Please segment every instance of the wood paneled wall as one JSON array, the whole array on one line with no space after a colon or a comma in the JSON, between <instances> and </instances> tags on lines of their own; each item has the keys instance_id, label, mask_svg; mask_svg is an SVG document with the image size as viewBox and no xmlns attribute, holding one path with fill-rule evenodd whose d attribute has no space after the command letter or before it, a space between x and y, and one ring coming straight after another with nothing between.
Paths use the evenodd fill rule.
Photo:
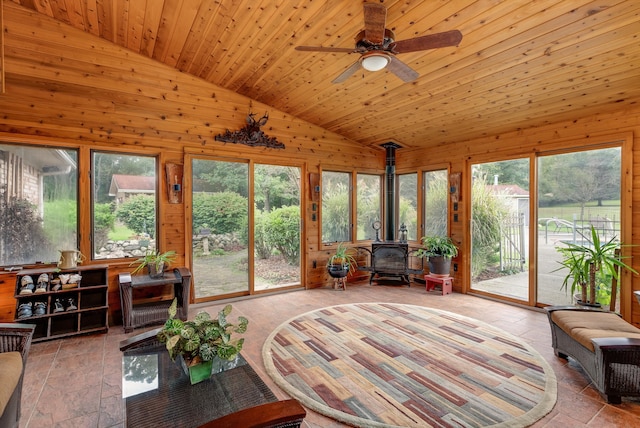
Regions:
<instances>
[{"instance_id":1,"label":"wood paneled wall","mask_svg":"<svg viewBox=\"0 0 640 428\"><path fill-rule=\"evenodd\" d=\"M631 195L626 195L627 205L623 205L623 220L628 227L627 236L622 238L624 243L640 244L640 107L633 110L620 111L619 113L578 118L570 122L565 122L452 144L440 145L428 150L398 150L397 155L397 162L404 170L427 169L431 164L440 165L444 163L449 165L451 172L461 172L463 184L462 193L462 201L459 205L459 222L454 222L450 219L452 238L457 242L461 243L463 250L458 258L463 267L456 275L454 287L457 291L465 292L469 290L470 284L466 267L470 261L468 232L469 228L469 198L470 192L469 167L472 162L488 162L529 155L533 153L556 150L565 150L616 141L627 140L626 151L622 151L623 163L632 156L630 171L623 169L623 180L628 181ZM621 310L625 319L640 325L640 308L631 291L640 290L640 276L624 272L621 290ZM631 248L633 267L640 272L640 245Z\"/></svg>"}]
</instances>

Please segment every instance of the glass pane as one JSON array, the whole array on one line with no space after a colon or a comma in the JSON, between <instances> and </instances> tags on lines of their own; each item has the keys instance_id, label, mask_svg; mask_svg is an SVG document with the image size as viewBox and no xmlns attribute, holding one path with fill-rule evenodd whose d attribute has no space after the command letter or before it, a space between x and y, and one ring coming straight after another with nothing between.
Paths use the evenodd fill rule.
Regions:
<instances>
[{"instance_id":1,"label":"glass pane","mask_svg":"<svg viewBox=\"0 0 640 428\"><path fill-rule=\"evenodd\" d=\"M300 284L301 272L300 254L301 244L300 181L300 168L281 166L256 164L254 174L254 286L255 290L263 290Z\"/></svg>"},{"instance_id":2,"label":"glass pane","mask_svg":"<svg viewBox=\"0 0 640 428\"><path fill-rule=\"evenodd\" d=\"M341 172L322 171L322 242L330 242L351 241L349 222L350 222L350 174Z\"/></svg>"},{"instance_id":3,"label":"glass pane","mask_svg":"<svg viewBox=\"0 0 640 428\"><path fill-rule=\"evenodd\" d=\"M528 302L529 298L528 251L529 221L529 159L518 159L505 161L472 165L472 216L471 231L472 235L471 288Z\"/></svg>"},{"instance_id":4,"label":"glass pane","mask_svg":"<svg viewBox=\"0 0 640 428\"><path fill-rule=\"evenodd\" d=\"M554 305L573 304L571 285L567 291L561 286L568 273L566 268L559 269L562 257L558 250L566 243L572 243L580 245L590 245L592 225L595 229L603 243L620 236L621 192L621 148L612 148L541 157L538 161L539 190L538 197L538 266L537 293L539 302ZM610 305L611 283L610 278L601 277L598 281L598 293L596 301L604 305Z\"/></svg>"},{"instance_id":5,"label":"glass pane","mask_svg":"<svg viewBox=\"0 0 640 428\"><path fill-rule=\"evenodd\" d=\"M0 144L0 265L18 265L39 262L51 263L59 260L60 254L57 250L78 249L78 199L77 152L73 150L51 147L34 147Z\"/></svg>"},{"instance_id":6,"label":"glass pane","mask_svg":"<svg viewBox=\"0 0 640 428\"><path fill-rule=\"evenodd\" d=\"M139 257L147 251L156 249L156 161L155 157L98 152L94 152L92 170L93 204L93 259L103 259L129 257Z\"/></svg>"},{"instance_id":7,"label":"glass pane","mask_svg":"<svg viewBox=\"0 0 640 428\"><path fill-rule=\"evenodd\" d=\"M417 195L418 191L417 186L417 173L398 175L399 199L398 204L399 210L398 217L400 225L404 224L407 229L407 234L408 240L418 240L417 223ZM398 236L398 231L395 231L395 236Z\"/></svg>"},{"instance_id":8,"label":"glass pane","mask_svg":"<svg viewBox=\"0 0 640 428\"><path fill-rule=\"evenodd\" d=\"M380 198L381 192L381 177L377 175L357 174L357 240L374 240L376 237L376 231L372 228L373 221L381 221L381 202Z\"/></svg>"},{"instance_id":9,"label":"glass pane","mask_svg":"<svg viewBox=\"0 0 640 428\"><path fill-rule=\"evenodd\" d=\"M448 236L448 183L447 170L439 170L437 171L429 171L424 173L424 236Z\"/></svg>"},{"instance_id":10,"label":"glass pane","mask_svg":"<svg viewBox=\"0 0 640 428\"><path fill-rule=\"evenodd\" d=\"M248 164L244 163L199 159L194 159L193 164L192 226L193 234L193 270L195 289L195 299L249 291L248 214Z\"/></svg>"}]
</instances>

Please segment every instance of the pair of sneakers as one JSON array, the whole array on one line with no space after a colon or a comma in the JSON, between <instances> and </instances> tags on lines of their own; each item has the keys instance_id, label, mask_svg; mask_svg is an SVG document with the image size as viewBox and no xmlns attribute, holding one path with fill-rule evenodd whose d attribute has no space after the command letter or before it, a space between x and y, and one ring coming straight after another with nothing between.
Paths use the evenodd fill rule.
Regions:
<instances>
[{"instance_id":1,"label":"pair of sneakers","mask_svg":"<svg viewBox=\"0 0 640 428\"><path fill-rule=\"evenodd\" d=\"M45 315L47 312L47 306L46 302L39 301L34 303L30 302L21 303L18 307L17 316L20 319L35 316Z\"/></svg>"},{"instance_id":2,"label":"pair of sneakers","mask_svg":"<svg viewBox=\"0 0 640 428\"><path fill-rule=\"evenodd\" d=\"M73 298L61 299L59 298L54 301L54 308L53 313L57 313L67 311L71 311L76 310L78 309ZM63 304L63 299L64 301L65 304Z\"/></svg>"},{"instance_id":3,"label":"pair of sneakers","mask_svg":"<svg viewBox=\"0 0 640 428\"><path fill-rule=\"evenodd\" d=\"M21 278L21 283L19 293L21 295L37 293L44 293L48 291L49 277L47 273L43 273L39 275L37 281L37 285L34 286L33 279L30 275L26 275Z\"/></svg>"}]
</instances>

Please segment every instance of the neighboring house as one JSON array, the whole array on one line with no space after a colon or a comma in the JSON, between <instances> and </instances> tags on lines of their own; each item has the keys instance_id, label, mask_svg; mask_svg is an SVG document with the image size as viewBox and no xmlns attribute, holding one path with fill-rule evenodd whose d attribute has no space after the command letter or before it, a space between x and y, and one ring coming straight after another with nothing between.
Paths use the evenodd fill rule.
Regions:
<instances>
[{"instance_id":1,"label":"neighboring house","mask_svg":"<svg viewBox=\"0 0 640 428\"><path fill-rule=\"evenodd\" d=\"M13 199L25 199L38 207L38 211L42 217L43 211L43 181L45 176L62 175L68 174L73 170L77 169L77 162L66 151L57 149L45 150L20 146L5 146L5 150L0 151L0 172L7 186L0 191L7 202Z\"/></svg>"},{"instance_id":2,"label":"neighboring house","mask_svg":"<svg viewBox=\"0 0 640 428\"><path fill-rule=\"evenodd\" d=\"M529 224L529 207L530 199L529 192L521 188L520 186L512 184L495 184L488 186L490 191L502 199L509 210L514 213L524 214L524 218L525 226Z\"/></svg>"},{"instance_id":3,"label":"neighboring house","mask_svg":"<svg viewBox=\"0 0 640 428\"><path fill-rule=\"evenodd\" d=\"M156 178L153 176L145 176L131 175L113 174L109 190L109 196L115 197L116 205L119 205L132 195L141 194L155 195Z\"/></svg>"}]
</instances>

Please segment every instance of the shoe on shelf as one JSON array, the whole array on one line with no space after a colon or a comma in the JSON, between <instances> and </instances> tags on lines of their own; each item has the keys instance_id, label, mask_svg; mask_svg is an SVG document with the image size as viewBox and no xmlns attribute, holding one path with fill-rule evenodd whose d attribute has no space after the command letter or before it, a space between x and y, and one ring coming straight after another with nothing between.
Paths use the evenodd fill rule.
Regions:
<instances>
[{"instance_id":1,"label":"shoe on shelf","mask_svg":"<svg viewBox=\"0 0 640 428\"><path fill-rule=\"evenodd\" d=\"M35 293L44 293L48 291L49 279L49 278L48 274L44 273L38 276L37 285L35 289Z\"/></svg>"},{"instance_id":2,"label":"shoe on shelf","mask_svg":"<svg viewBox=\"0 0 640 428\"><path fill-rule=\"evenodd\" d=\"M32 294L33 292L34 286L32 277L28 275L26 275L22 277L21 281L21 285L19 293L21 295L28 294Z\"/></svg>"},{"instance_id":3,"label":"shoe on shelf","mask_svg":"<svg viewBox=\"0 0 640 428\"><path fill-rule=\"evenodd\" d=\"M47 312L47 306L46 302L39 301L41 302L35 302L34 305L33 315L45 315Z\"/></svg>"},{"instance_id":4,"label":"shoe on shelf","mask_svg":"<svg viewBox=\"0 0 640 428\"><path fill-rule=\"evenodd\" d=\"M18 306L17 317L19 319L31 317L33 316L32 303L30 302L26 302L28 303L22 303Z\"/></svg>"},{"instance_id":5,"label":"shoe on shelf","mask_svg":"<svg viewBox=\"0 0 640 428\"><path fill-rule=\"evenodd\" d=\"M77 310L77 307L73 298L68 298L67 300L67 304L66 311L70 311Z\"/></svg>"},{"instance_id":6,"label":"shoe on shelf","mask_svg":"<svg viewBox=\"0 0 640 428\"><path fill-rule=\"evenodd\" d=\"M51 280L51 288L50 286L51 291L57 291L61 289L61 281L59 278L55 278Z\"/></svg>"},{"instance_id":7,"label":"shoe on shelf","mask_svg":"<svg viewBox=\"0 0 640 428\"><path fill-rule=\"evenodd\" d=\"M64 311L64 309L61 299L56 299L54 302L54 308L53 313L65 312Z\"/></svg>"}]
</instances>

